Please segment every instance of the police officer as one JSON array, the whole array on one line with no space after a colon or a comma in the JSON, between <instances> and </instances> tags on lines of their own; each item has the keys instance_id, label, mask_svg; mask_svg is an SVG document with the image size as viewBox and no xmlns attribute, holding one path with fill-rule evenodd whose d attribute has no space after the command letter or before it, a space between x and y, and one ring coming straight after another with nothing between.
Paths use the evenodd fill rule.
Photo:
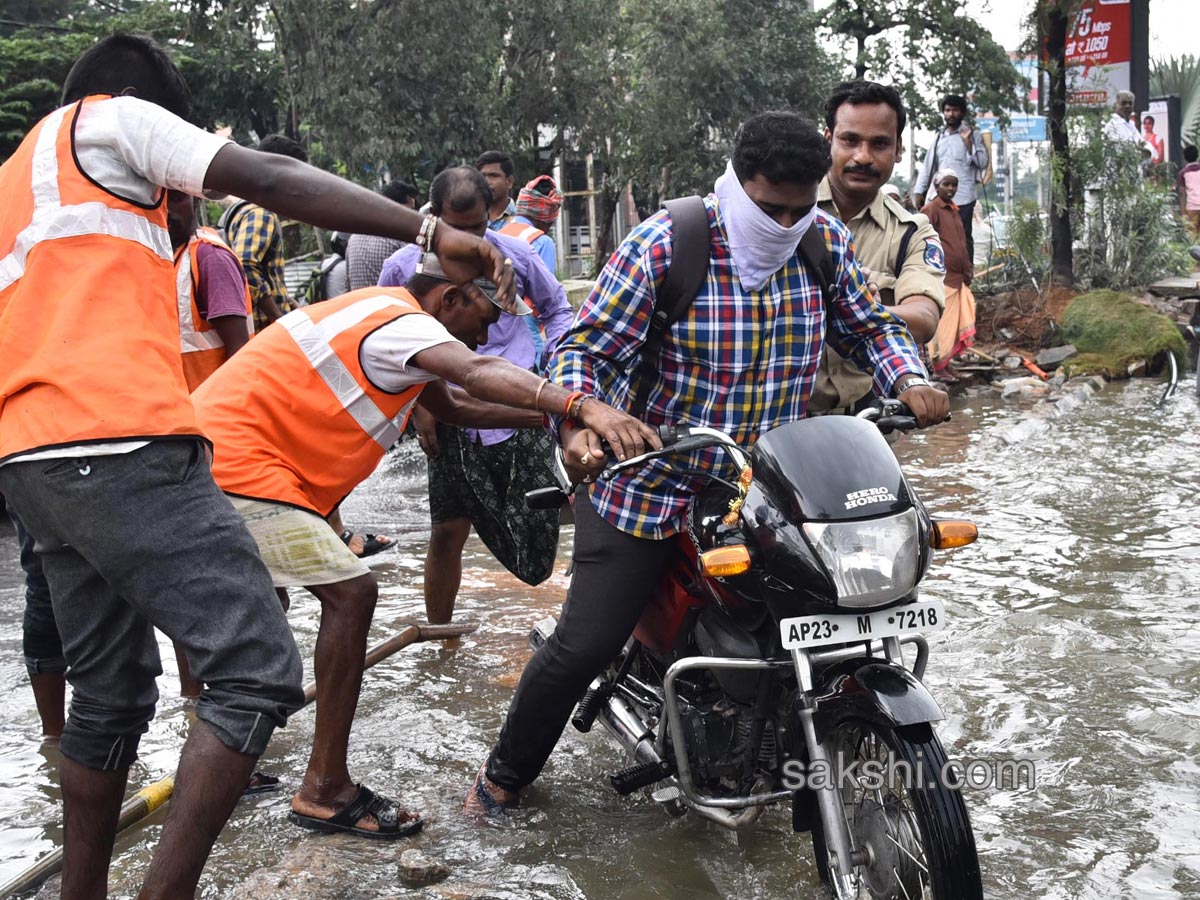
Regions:
<instances>
[{"instance_id":1,"label":"police officer","mask_svg":"<svg viewBox=\"0 0 1200 900\"><path fill-rule=\"evenodd\" d=\"M908 210L880 190L902 157L906 111L896 89L875 82L853 81L836 85L826 104L826 138L831 144L833 165L818 190L818 206L844 223L853 234L857 261L867 274L874 293L893 314L904 320L915 340L922 345L934 337L944 302L945 258L939 238L925 216ZM854 411L872 399L871 378L827 346L809 406L810 414Z\"/></svg>"}]
</instances>

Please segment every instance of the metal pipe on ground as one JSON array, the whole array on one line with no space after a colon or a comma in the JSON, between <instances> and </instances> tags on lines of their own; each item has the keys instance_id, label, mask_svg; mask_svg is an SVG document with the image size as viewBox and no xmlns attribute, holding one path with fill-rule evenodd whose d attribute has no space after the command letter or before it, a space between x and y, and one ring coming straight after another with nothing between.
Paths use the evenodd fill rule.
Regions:
<instances>
[{"instance_id":1,"label":"metal pipe on ground","mask_svg":"<svg viewBox=\"0 0 1200 900\"><path fill-rule=\"evenodd\" d=\"M405 647L417 642L449 639L463 636L476 630L478 626L475 622L456 625L424 625L410 624L399 633L369 649L364 659L364 670L369 669ZM167 777L138 791L122 807L118 819L117 834L121 833L142 821L167 804L174 789L174 777ZM0 887L0 898L7 898L16 894L36 889L42 882L61 871L63 851L60 847L38 860L30 867ZM315 701L316 691L315 682L305 686L305 707Z\"/></svg>"}]
</instances>

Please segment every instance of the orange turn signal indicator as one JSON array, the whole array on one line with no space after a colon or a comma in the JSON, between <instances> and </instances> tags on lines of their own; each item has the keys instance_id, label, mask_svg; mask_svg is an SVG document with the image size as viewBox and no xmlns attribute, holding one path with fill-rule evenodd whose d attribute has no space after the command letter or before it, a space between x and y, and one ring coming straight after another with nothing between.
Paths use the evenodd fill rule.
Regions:
<instances>
[{"instance_id":1,"label":"orange turn signal indicator","mask_svg":"<svg viewBox=\"0 0 1200 900\"><path fill-rule=\"evenodd\" d=\"M933 520L930 541L931 548L938 550L949 549L968 545L975 542L979 536L977 526L970 522L962 520Z\"/></svg>"},{"instance_id":2,"label":"orange turn signal indicator","mask_svg":"<svg viewBox=\"0 0 1200 900\"><path fill-rule=\"evenodd\" d=\"M743 545L736 545L712 549L704 552L699 557L701 569L704 574L711 577L724 577L742 574L749 570L751 566L751 560L748 548Z\"/></svg>"}]
</instances>

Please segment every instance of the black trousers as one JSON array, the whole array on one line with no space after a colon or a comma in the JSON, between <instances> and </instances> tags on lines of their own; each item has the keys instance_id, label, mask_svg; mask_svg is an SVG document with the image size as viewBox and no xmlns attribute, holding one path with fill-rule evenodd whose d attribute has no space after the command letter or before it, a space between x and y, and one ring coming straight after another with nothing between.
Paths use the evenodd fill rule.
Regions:
<instances>
[{"instance_id":1,"label":"black trousers","mask_svg":"<svg viewBox=\"0 0 1200 900\"><path fill-rule=\"evenodd\" d=\"M959 208L960 217L962 221L966 238L968 260L974 260L974 248L972 227L973 225L973 213L977 201L972 201L969 203L960 205Z\"/></svg>"},{"instance_id":2,"label":"black trousers","mask_svg":"<svg viewBox=\"0 0 1200 900\"><path fill-rule=\"evenodd\" d=\"M493 783L514 792L533 782L542 771L575 707L593 679L617 656L633 630L662 575L677 553L675 540L649 540L626 534L608 524L595 511L583 486L575 494L576 523L573 578L555 633L534 655L523 671L498 742L488 761L487 776Z\"/></svg>"}]
</instances>

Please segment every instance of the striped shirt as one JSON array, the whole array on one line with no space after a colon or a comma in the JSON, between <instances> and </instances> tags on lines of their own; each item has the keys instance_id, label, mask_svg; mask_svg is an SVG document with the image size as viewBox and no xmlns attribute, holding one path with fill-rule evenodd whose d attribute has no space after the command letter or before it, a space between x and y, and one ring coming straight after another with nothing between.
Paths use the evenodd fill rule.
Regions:
<instances>
[{"instance_id":1,"label":"striped shirt","mask_svg":"<svg viewBox=\"0 0 1200 900\"><path fill-rule=\"evenodd\" d=\"M231 248L240 260L249 285L254 312L255 331L259 332L270 323L259 305L263 297L273 298L282 315L295 308L288 295L284 280L284 252L282 231L278 216L255 204L249 204L237 212L228 226Z\"/></svg>"},{"instance_id":2,"label":"striped shirt","mask_svg":"<svg viewBox=\"0 0 1200 900\"><path fill-rule=\"evenodd\" d=\"M714 196L707 197L711 240L709 272L686 315L667 331L644 419L651 425L677 422L720 429L746 448L769 429L803 418L821 357L827 317L818 282L796 255L757 292L746 291L739 282ZM569 389L593 393L617 408L629 409L635 396L639 351L647 335L656 295L671 259L671 229L664 211L635 227L609 261L549 364L549 379ZM903 324L872 299L853 255L849 231L833 218L819 211L815 223L831 249L836 276L836 297L830 306L829 341L841 354L873 372L875 392L887 397L902 374L925 374L916 348ZM716 449L678 455L592 487L591 497L596 510L615 528L640 537L662 539L679 531L688 501L707 481L685 471L713 469L726 457Z\"/></svg>"}]
</instances>

